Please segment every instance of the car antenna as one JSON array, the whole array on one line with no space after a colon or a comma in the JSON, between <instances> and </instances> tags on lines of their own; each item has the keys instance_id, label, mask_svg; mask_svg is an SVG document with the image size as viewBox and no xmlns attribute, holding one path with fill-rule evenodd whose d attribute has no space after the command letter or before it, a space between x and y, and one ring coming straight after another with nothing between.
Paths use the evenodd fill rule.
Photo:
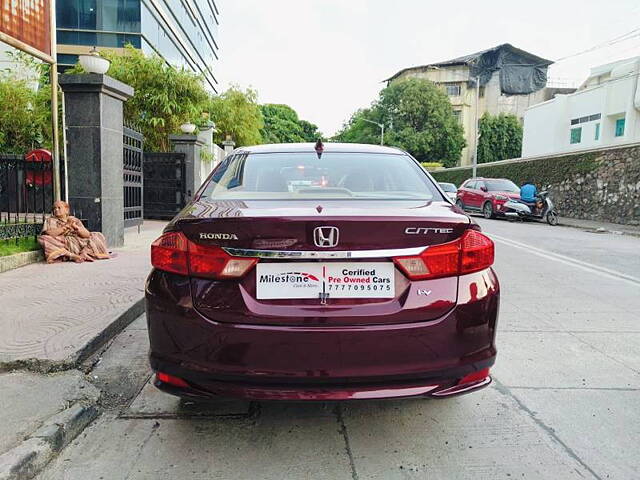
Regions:
<instances>
[{"instance_id":1,"label":"car antenna","mask_svg":"<svg viewBox=\"0 0 640 480\"><path fill-rule=\"evenodd\" d=\"M319 138L316 143L315 146L315 150L319 159L320 159L324 149L324 146L321 138Z\"/></svg>"}]
</instances>

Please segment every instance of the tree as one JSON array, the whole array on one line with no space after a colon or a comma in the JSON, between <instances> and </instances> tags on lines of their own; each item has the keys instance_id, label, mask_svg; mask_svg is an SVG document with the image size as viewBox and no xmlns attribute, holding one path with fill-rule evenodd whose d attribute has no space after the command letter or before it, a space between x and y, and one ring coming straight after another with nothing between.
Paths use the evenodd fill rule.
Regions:
<instances>
[{"instance_id":1,"label":"tree","mask_svg":"<svg viewBox=\"0 0 640 480\"><path fill-rule=\"evenodd\" d=\"M124 117L138 126L145 138L145 149L152 151L170 151L168 135L179 131L179 126L186 122L196 123L202 119L203 112L206 114L210 94L205 90L201 76L183 68L177 69L169 65L158 55L149 56L127 44L124 54L107 50L100 53L111 61L108 75L135 88L134 96L124 103ZM66 73L79 73L83 71L79 64Z\"/></svg>"},{"instance_id":2,"label":"tree","mask_svg":"<svg viewBox=\"0 0 640 480\"><path fill-rule=\"evenodd\" d=\"M322 133L318 131L317 126L304 120L300 120L295 110L288 105L280 104L263 104L261 109L264 120L264 126L261 132L264 143L284 143L307 142L315 142L318 138L322 138Z\"/></svg>"},{"instance_id":3,"label":"tree","mask_svg":"<svg viewBox=\"0 0 640 480\"><path fill-rule=\"evenodd\" d=\"M507 159L520 157L521 153L523 130L520 123L515 115L501 113L497 116L493 116L489 114L484 114L480 120L479 125L479 129L480 137L478 145L478 163L487 163Z\"/></svg>"},{"instance_id":4,"label":"tree","mask_svg":"<svg viewBox=\"0 0 640 480\"><path fill-rule=\"evenodd\" d=\"M393 83L381 91L378 98L370 108L357 111L334 138L339 141L363 143L380 143L380 129L375 125L362 121L363 118L386 125L385 144L399 147L409 152L420 162L442 162L446 167L455 166L465 145L462 127L454 117L452 107L445 93L432 82L420 79L408 79Z\"/></svg>"},{"instance_id":5,"label":"tree","mask_svg":"<svg viewBox=\"0 0 640 480\"><path fill-rule=\"evenodd\" d=\"M10 53L11 58L20 68L7 69L0 71L0 153L8 153L23 154L32 149L39 148L46 148L51 149L51 93L49 77L49 66L36 60L22 52ZM27 71L30 75L24 75Z\"/></svg>"},{"instance_id":6,"label":"tree","mask_svg":"<svg viewBox=\"0 0 640 480\"><path fill-rule=\"evenodd\" d=\"M380 123L380 110L373 108L358 109L343 126L343 127L333 138L334 141L349 143L380 144L380 128L375 125L364 120L364 119Z\"/></svg>"},{"instance_id":7,"label":"tree","mask_svg":"<svg viewBox=\"0 0 640 480\"><path fill-rule=\"evenodd\" d=\"M238 86L233 86L221 94L211 98L207 106L210 117L215 123L217 132L214 137L215 143L221 143L227 135L231 136L238 146L254 145L262 143L261 130L263 126L263 120L260 106L257 102L257 93L251 89L241 90Z\"/></svg>"},{"instance_id":8,"label":"tree","mask_svg":"<svg viewBox=\"0 0 640 480\"><path fill-rule=\"evenodd\" d=\"M305 120L299 120L299 123L302 129L304 141L309 142L315 142L319 139L323 139L323 134L318 129L317 125L314 124Z\"/></svg>"}]
</instances>

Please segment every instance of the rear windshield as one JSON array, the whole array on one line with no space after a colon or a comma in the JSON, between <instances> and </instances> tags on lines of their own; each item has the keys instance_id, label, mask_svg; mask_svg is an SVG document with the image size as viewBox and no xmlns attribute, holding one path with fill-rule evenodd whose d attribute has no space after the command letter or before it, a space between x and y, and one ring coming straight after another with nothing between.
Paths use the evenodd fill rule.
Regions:
<instances>
[{"instance_id":1,"label":"rear windshield","mask_svg":"<svg viewBox=\"0 0 640 480\"><path fill-rule=\"evenodd\" d=\"M508 192L519 193L520 190L518 186L509 180L484 180L488 191L495 191Z\"/></svg>"},{"instance_id":2,"label":"rear windshield","mask_svg":"<svg viewBox=\"0 0 640 480\"><path fill-rule=\"evenodd\" d=\"M428 200L443 199L428 176L409 156L399 154L341 153L323 153L320 158L314 153L259 153L233 155L224 160L215 171L202 191L201 198L261 200L284 199L339 199L344 200L355 199L398 200L417 199Z\"/></svg>"}]
</instances>

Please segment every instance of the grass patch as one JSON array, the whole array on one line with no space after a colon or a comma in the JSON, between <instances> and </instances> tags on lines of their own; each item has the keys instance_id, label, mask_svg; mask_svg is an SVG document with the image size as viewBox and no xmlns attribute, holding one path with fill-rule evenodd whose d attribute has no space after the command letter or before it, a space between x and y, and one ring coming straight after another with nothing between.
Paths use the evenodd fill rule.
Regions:
<instances>
[{"instance_id":1,"label":"grass patch","mask_svg":"<svg viewBox=\"0 0 640 480\"><path fill-rule=\"evenodd\" d=\"M0 257L14 254L18 253L31 251L40 249L41 248L36 239L32 237L26 238L21 238L16 241L15 239L5 240L0 240Z\"/></svg>"}]
</instances>

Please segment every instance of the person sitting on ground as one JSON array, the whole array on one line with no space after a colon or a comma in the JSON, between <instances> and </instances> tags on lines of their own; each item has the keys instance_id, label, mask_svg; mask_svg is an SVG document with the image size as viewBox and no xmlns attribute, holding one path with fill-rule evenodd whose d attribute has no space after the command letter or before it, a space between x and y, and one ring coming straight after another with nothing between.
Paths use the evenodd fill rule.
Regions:
<instances>
[{"instance_id":1,"label":"person sitting on ground","mask_svg":"<svg viewBox=\"0 0 640 480\"><path fill-rule=\"evenodd\" d=\"M79 263L86 261L92 262L96 259L106 259L110 258L104 236L99 232L89 232L84 226L80 220L70 215L69 205L63 201L56 201L53 206L53 215L45 219L41 234L37 239L43 249L47 263L63 261L72 261Z\"/></svg>"}]
</instances>

